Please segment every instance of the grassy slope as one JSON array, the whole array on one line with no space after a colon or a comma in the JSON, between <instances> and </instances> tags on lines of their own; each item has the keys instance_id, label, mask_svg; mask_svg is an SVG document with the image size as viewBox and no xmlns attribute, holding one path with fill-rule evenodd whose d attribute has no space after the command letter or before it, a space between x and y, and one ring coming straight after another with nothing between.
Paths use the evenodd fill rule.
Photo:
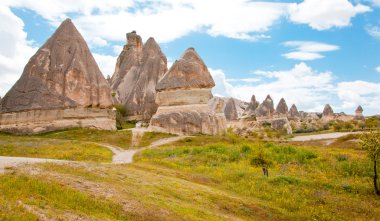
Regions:
<instances>
[{"instance_id":1,"label":"grassy slope","mask_svg":"<svg viewBox=\"0 0 380 221\"><path fill-rule=\"evenodd\" d=\"M78 161L106 162L110 162L112 159L112 151L105 147L100 146L96 144L80 142L80 141L61 140L36 138L23 136L16 136L0 134L0 156L16 156L21 157L44 158Z\"/></svg>"},{"instance_id":2,"label":"grassy slope","mask_svg":"<svg viewBox=\"0 0 380 221\"><path fill-rule=\"evenodd\" d=\"M142 137L139 144L140 147L146 147L153 143L154 142L159 140L162 139L173 137L177 136L177 135L165 133L155 132L145 132Z\"/></svg>"},{"instance_id":3,"label":"grassy slope","mask_svg":"<svg viewBox=\"0 0 380 221\"><path fill-rule=\"evenodd\" d=\"M361 220L377 220L380 216L380 201L373 193L370 177L371 168L362 151L349 138L343 138L327 147L314 147L311 142L309 147L265 142L256 142L225 137L215 137L201 136L188 138L163 147L146 150L135 157L138 162L131 165L93 165L89 166L44 164L23 167L0 177L0 202L8 202L0 210L0 218L17 217L21 213L25 217L43 216L73 219L79 217L89 220L122 220L128 218L135 220L230 220L236 219L251 220L349 220L353 218ZM263 177L260 162L265 162L269 169L269 177ZM61 192L67 196L67 200L55 195Z\"/></svg>"},{"instance_id":4,"label":"grassy slope","mask_svg":"<svg viewBox=\"0 0 380 221\"><path fill-rule=\"evenodd\" d=\"M380 202L373 192L371 182L371 166L368 162L363 152L356 148L348 148L330 147L321 149L313 147L298 147L282 144L246 142L240 140L237 144L233 145L227 141L222 139L218 142L215 137L196 137L186 141L182 141L170 146L147 150L142 153L137 157L137 161L171 169L179 172L184 179L210 186L226 191L230 191L242 197L247 197L253 202L261 201L281 212L286 219L319 219L334 220L339 219L348 220L354 217L366 220L380 218ZM269 177L263 177L259 158L269 165ZM205 144L209 138L211 144L200 146Z\"/></svg>"},{"instance_id":5,"label":"grassy slope","mask_svg":"<svg viewBox=\"0 0 380 221\"><path fill-rule=\"evenodd\" d=\"M68 130L52 132L39 135L36 135L37 137L58 139L73 140L93 142L102 143L113 145L126 149L129 149L131 145L132 132L128 130L116 131L104 131L92 129L72 129Z\"/></svg>"}]
</instances>

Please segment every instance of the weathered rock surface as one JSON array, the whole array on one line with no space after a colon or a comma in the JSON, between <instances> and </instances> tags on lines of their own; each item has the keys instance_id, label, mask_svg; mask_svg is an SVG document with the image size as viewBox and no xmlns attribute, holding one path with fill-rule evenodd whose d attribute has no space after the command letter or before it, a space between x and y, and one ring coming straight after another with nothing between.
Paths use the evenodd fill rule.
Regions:
<instances>
[{"instance_id":1,"label":"weathered rock surface","mask_svg":"<svg viewBox=\"0 0 380 221\"><path fill-rule=\"evenodd\" d=\"M289 110L289 117L294 118L300 118L301 116L301 115L298 110L295 104L293 104Z\"/></svg>"},{"instance_id":2,"label":"weathered rock surface","mask_svg":"<svg viewBox=\"0 0 380 221\"><path fill-rule=\"evenodd\" d=\"M276 130L280 130L285 129L287 133L288 134L292 134L292 128L291 128L289 120L286 118L282 118L278 119L275 119L271 121L271 127Z\"/></svg>"},{"instance_id":3,"label":"weathered rock surface","mask_svg":"<svg viewBox=\"0 0 380 221\"><path fill-rule=\"evenodd\" d=\"M115 129L115 121L112 106L110 87L100 71L85 41L70 19L66 19L59 27L56 31L28 62L20 78L1 101L0 108L0 130L21 133L36 133L51 130L73 127L92 127L100 129Z\"/></svg>"},{"instance_id":4,"label":"weathered rock surface","mask_svg":"<svg viewBox=\"0 0 380 221\"><path fill-rule=\"evenodd\" d=\"M332 107L328 104L325 105L322 115L323 113L323 117L330 117L334 116L334 113Z\"/></svg>"},{"instance_id":5,"label":"weathered rock surface","mask_svg":"<svg viewBox=\"0 0 380 221\"><path fill-rule=\"evenodd\" d=\"M255 114L255 112L259 105L260 104L256 99L255 95L252 95L251 100L249 104L244 112L244 116L245 115L249 116Z\"/></svg>"},{"instance_id":6,"label":"weathered rock surface","mask_svg":"<svg viewBox=\"0 0 380 221\"><path fill-rule=\"evenodd\" d=\"M124 105L127 118L131 120L136 120L149 121L154 113L157 111L158 106L155 102L156 98L156 87L157 83L167 70L167 61L166 57L161 50L159 46L153 38L149 38L143 46L141 38L135 31L127 34L127 42L119 56L116 64L115 71L111 79L111 85L114 95L113 103Z\"/></svg>"},{"instance_id":7,"label":"weathered rock surface","mask_svg":"<svg viewBox=\"0 0 380 221\"><path fill-rule=\"evenodd\" d=\"M282 115L287 116L288 112L288 107L284 98L281 98L281 99L278 104L276 108L275 114L276 113L278 115Z\"/></svg>"},{"instance_id":8,"label":"weathered rock surface","mask_svg":"<svg viewBox=\"0 0 380 221\"><path fill-rule=\"evenodd\" d=\"M24 69L22 76L4 97L1 102L1 112L14 112L27 110L58 109L80 107L111 108L112 106L110 89L91 53L85 41L74 25L68 18L63 22L52 36L36 53L29 61Z\"/></svg>"},{"instance_id":9,"label":"weathered rock surface","mask_svg":"<svg viewBox=\"0 0 380 221\"><path fill-rule=\"evenodd\" d=\"M229 98L227 101L224 109L224 113L227 121L234 121L238 119L238 115L235 102L233 98Z\"/></svg>"},{"instance_id":10,"label":"weathered rock surface","mask_svg":"<svg viewBox=\"0 0 380 221\"><path fill-rule=\"evenodd\" d=\"M209 106L209 101L212 97L211 89L215 84L206 66L200 57L193 48L189 48L173 65L162 78L158 83L156 87L157 94L156 98L156 102L159 106L157 111L150 121L150 129L154 131L166 132L178 134L198 134L200 133L213 135L223 133L226 128L226 120L224 114L212 112ZM221 109L220 104L217 104L217 109Z\"/></svg>"},{"instance_id":11,"label":"weathered rock surface","mask_svg":"<svg viewBox=\"0 0 380 221\"><path fill-rule=\"evenodd\" d=\"M359 105L355 111L355 115L354 119L357 120L359 120L364 121L365 119L365 117L363 115L363 109L361 105Z\"/></svg>"},{"instance_id":12,"label":"weathered rock surface","mask_svg":"<svg viewBox=\"0 0 380 221\"><path fill-rule=\"evenodd\" d=\"M275 110L274 109L273 101L269 94L266 98L260 105L259 105L255 112L257 117L268 118L272 118Z\"/></svg>"}]
</instances>

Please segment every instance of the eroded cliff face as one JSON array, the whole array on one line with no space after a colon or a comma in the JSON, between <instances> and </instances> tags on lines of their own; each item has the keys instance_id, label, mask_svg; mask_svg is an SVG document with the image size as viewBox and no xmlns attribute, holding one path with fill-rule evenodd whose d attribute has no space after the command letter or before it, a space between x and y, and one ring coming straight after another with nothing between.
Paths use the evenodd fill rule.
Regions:
<instances>
[{"instance_id":1,"label":"eroded cliff face","mask_svg":"<svg viewBox=\"0 0 380 221\"><path fill-rule=\"evenodd\" d=\"M27 63L20 78L0 102L0 130L19 133L34 133L71 127L91 127L101 129L115 129L115 121L112 109L111 91L109 85L103 76L88 47L85 41L70 19L66 19L58 28L55 32Z\"/></svg>"},{"instance_id":2,"label":"eroded cliff face","mask_svg":"<svg viewBox=\"0 0 380 221\"><path fill-rule=\"evenodd\" d=\"M123 105L126 111L126 116L131 120L136 120L149 121L152 116L156 111L159 106L155 103L156 97L156 87L157 83L167 70L167 61L166 57L162 52L159 46L153 38L149 38L143 46L141 38L135 31L127 34L127 42L118 58L115 69L115 71L110 81L114 97L113 98L113 102L118 105Z\"/></svg>"},{"instance_id":3,"label":"eroded cliff face","mask_svg":"<svg viewBox=\"0 0 380 221\"><path fill-rule=\"evenodd\" d=\"M156 86L157 94L156 102L159 106L157 112L152 118L150 122L150 128L155 131L166 132L178 134L208 134L212 135L224 133L226 129L226 120L221 107L219 107L217 113L211 111L208 103L212 96L211 89L215 84L206 66L200 57L193 48L189 48L173 65L169 70L162 78Z\"/></svg>"},{"instance_id":4,"label":"eroded cliff face","mask_svg":"<svg viewBox=\"0 0 380 221\"><path fill-rule=\"evenodd\" d=\"M110 108L112 107L110 88L102 74L89 49L86 43L81 35L70 20L68 19L63 22L52 36L36 53L29 61L24 69L22 76L4 97L1 102L1 112L13 112L31 110L40 110L59 109L79 107Z\"/></svg>"}]
</instances>

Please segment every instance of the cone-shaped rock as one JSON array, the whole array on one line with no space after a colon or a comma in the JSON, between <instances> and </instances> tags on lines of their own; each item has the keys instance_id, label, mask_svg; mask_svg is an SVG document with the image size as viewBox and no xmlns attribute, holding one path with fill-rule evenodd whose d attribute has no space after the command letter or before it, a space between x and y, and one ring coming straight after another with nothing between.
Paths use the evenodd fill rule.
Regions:
<instances>
[{"instance_id":1,"label":"cone-shaped rock","mask_svg":"<svg viewBox=\"0 0 380 221\"><path fill-rule=\"evenodd\" d=\"M205 64L198 54L193 48L188 48L185 52L180 59L176 61L173 65L160 81L157 85L156 90L158 91L180 89L205 88L214 88L215 84Z\"/></svg>"},{"instance_id":2,"label":"cone-shaped rock","mask_svg":"<svg viewBox=\"0 0 380 221\"><path fill-rule=\"evenodd\" d=\"M233 98L229 98L225 106L224 113L227 121L233 121L238 119L238 115L236 107L235 100Z\"/></svg>"},{"instance_id":3,"label":"cone-shaped rock","mask_svg":"<svg viewBox=\"0 0 380 221\"><path fill-rule=\"evenodd\" d=\"M66 19L59 27L56 31L28 62L20 78L1 101L1 113L9 113L1 116L0 123L1 127L11 131L12 124L19 124L18 128L12 128L17 132L38 132L57 128L74 127L93 127L107 129L112 129L116 126L111 126L114 122L113 117L108 115L111 111L112 105L110 88L93 57L85 41L70 19ZM97 118L98 124L94 120L92 125L86 118ZM38 128L33 128L33 122L40 122ZM82 108L82 111L77 110L70 113L68 109L72 110L74 108ZM41 121L50 121L50 126L46 125ZM60 120L62 124L55 123L54 120ZM74 121L78 118L83 118L81 120ZM16 114L11 114L15 112L23 112ZM24 126L29 123L31 126Z\"/></svg>"},{"instance_id":4,"label":"cone-shaped rock","mask_svg":"<svg viewBox=\"0 0 380 221\"><path fill-rule=\"evenodd\" d=\"M323 116L325 117L329 117L334 116L334 113L332 107L328 104L326 104L323 111Z\"/></svg>"},{"instance_id":5,"label":"cone-shaped rock","mask_svg":"<svg viewBox=\"0 0 380 221\"><path fill-rule=\"evenodd\" d=\"M287 115L288 113L288 107L284 98L281 98L281 99L278 104L276 108L276 114L283 115Z\"/></svg>"},{"instance_id":6,"label":"cone-shaped rock","mask_svg":"<svg viewBox=\"0 0 380 221\"><path fill-rule=\"evenodd\" d=\"M275 110L274 109L273 101L269 94L265 99L262 104L260 104L258 108L257 108L255 112L256 112L256 116L259 117L271 118L272 117Z\"/></svg>"},{"instance_id":7,"label":"cone-shaped rock","mask_svg":"<svg viewBox=\"0 0 380 221\"><path fill-rule=\"evenodd\" d=\"M290 109L289 112L289 117L294 118L299 118L301 116L295 104L293 104Z\"/></svg>"},{"instance_id":8,"label":"cone-shaped rock","mask_svg":"<svg viewBox=\"0 0 380 221\"><path fill-rule=\"evenodd\" d=\"M363 109L361 105L359 105L355 111L355 115L354 119L356 120L360 120L364 121L365 119L365 117L363 115Z\"/></svg>"},{"instance_id":9,"label":"cone-shaped rock","mask_svg":"<svg viewBox=\"0 0 380 221\"><path fill-rule=\"evenodd\" d=\"M111 80L111 86L115 96L114 101L115 103L124 105L128 119L133 120L138 120L149 121L152 116L157 110L158 106L155 102L156 96L156 91L155 89L158 81L164 74L167 70L167 61L166 57L162 52L159 46L153 38L149 38L147 42L142 46L141 37L134 32L132 32L127 34L127 42L117 61L114 74Z\"/></svg>"},{"instance_id":10,"label":"cone-shaped rock","mask_svg":"<svg viewBox=\"0 0 380 221\"><path fill-rule=\"evenodd\" d=\"M244 114L249 116L250 115L255 114L255 110L258 108L259 104L259 103L256 99L255 95L252 95L251 100L248 106L244 112Z\"/></svg>"},{"instance_id":11,"label":"cone-shaped rock","mask_svg":"<svg viewBox=\"0 0 380 221\"><path fill-rule=\"evenodd\" d=\"M150 128L155 131L159 131L180 134L195 134L199 133L208 134L219 134L224 132L226 128L226 120L223 113L216 114L212 112L208 104L212 96L211 89L215 84L206 66L200 57L193 48L189 48L173 65L157 84L156 89L157 93L156 102L159 106L157 112L152 118L150 124Z\"/></svg>"}]
</instances>

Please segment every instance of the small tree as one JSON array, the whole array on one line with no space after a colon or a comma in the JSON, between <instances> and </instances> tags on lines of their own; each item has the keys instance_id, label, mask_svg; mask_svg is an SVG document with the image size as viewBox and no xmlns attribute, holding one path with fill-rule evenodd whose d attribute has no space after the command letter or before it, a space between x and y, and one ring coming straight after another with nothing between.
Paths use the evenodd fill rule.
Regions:
<instances>
[{"instance_id":1,"label":"small tree","mask_svg":"<svg viewBox=\"0 0 380 221\"><path fill-rule=\"evenodd\" d=\"M364 133L360 138L360 144L363 150L364 149L367 153L369 158L373 163L374 174L373 177L373 182L376 195L380 195L380 192L378 184L377 165L377 163L380 159L380 133L371 131L368 133Z\"/></svg>"}]
</instances>

